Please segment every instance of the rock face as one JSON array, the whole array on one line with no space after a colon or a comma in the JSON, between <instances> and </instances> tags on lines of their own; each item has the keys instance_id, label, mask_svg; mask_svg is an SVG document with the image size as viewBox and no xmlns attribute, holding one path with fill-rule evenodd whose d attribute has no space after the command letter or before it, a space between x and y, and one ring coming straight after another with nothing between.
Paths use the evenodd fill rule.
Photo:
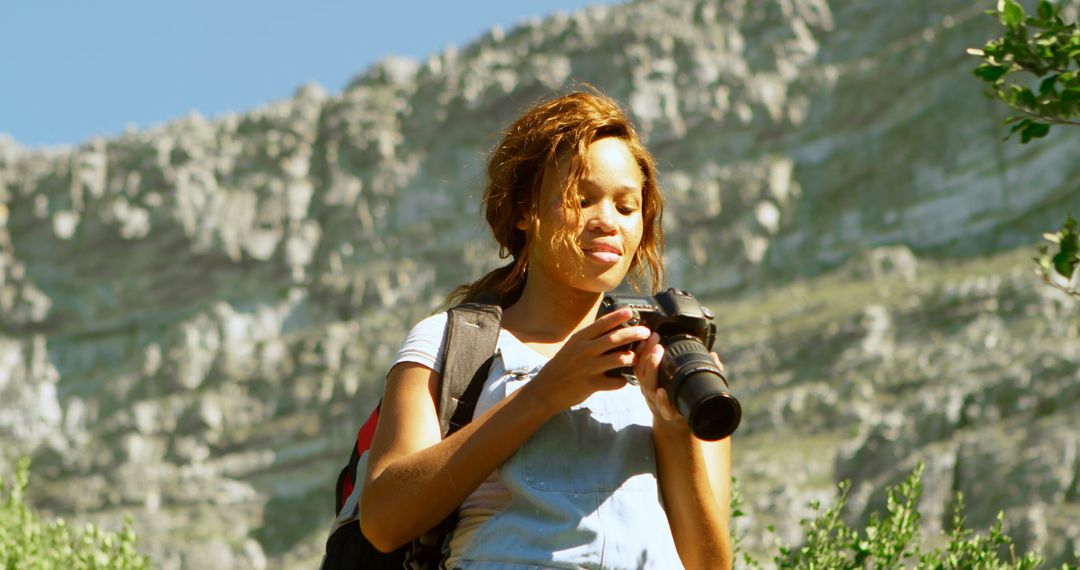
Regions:
<instances>
[{"instance_id":1,"label":"rock face","mask_svg":"<svg viewBox=\"0 0 1080 570\"><path fill-rule=\"evenodd\" d=\"M790 521L811 512L796 510L811 500L831 497L837 480L851 479L850 517L865 521L872 511L884 509L885 489L903 479L920 461L926 465L920 507L927 536L949 528L956 492L963 492L969 527L986 529L999 511L1005 511L1007 524L1023 546L1043 549L1050 559L1062 560L1080 545L1077 533L1078 429L1070 416L1080 399L1080 304L1049 288L1040 288L1031 274L1027 252L1022 250L975 262L941 264L923 261L916 281L901 281L888 278L850 279L851 266L809 282L790 285L738 302L716 301L716 313L730 315L725 330L731 368L742 373L737 379L746 419L737 436L737 475L741 478L749 516L739 523L755 548L763 548L761 528L775 523L781 536L790 541L799 538Z\"/></svg>"},{"instance_id":2,"label":"rock face","mask_svg":"<svg viewBox=\"0 0 1080 570\"><path fill-rule=\"evenodd\" d=\"M575 81L588 81L627 104L658 161L665 194L669 281L721 307L722 344L747 413L736 447L736 467L752 516L739 522L752 550L768 545L767 523L794 540L806 500L831 496L836 479L853 478L853 517L865 516L883 489L921 460L927 463L924 514L931 530L941 528L956 489L966 493L970 524L985 527L1002 508L1025 545L1042 547L1054 560L1080 547L1078 429L1070 414L1080 399L1078 307L1028 277L1026 248L1070 209L1080 212L1080 129L1059 128L1034 145L1001 142L1004 110L982 96L967 49L999 33L980 3L946 0L897 8L875 0L643 0L525 23L418 61L391 58L368 70L339 95L306 85L288 100L213 120L192 116L152 129L62 150L28 150L0 137L0 449L0 472L21 454L34 456L36 505L56 514L118 525L123 512L132 513L146 549L163 567L311 567L318 559L330 515L332 483L359 423L378 396L385 367L408 327L435 308L451 288L499 263L477 214L486 152L523 106Z\"/></svg>"}]
</instances>

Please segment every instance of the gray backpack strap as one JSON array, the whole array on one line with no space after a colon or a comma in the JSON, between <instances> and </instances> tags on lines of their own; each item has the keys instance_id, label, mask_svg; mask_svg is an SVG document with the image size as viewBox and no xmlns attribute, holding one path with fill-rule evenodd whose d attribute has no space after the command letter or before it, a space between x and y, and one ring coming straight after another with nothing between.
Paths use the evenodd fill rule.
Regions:
<instances>
[{"instance_id":1,"label":"gray backpack strap","mask_svg":"<svg viewBox=\"0 0 1080 570\"><path fill-rule=\"evenodd\" d=\"M446 437L451 427L451 422L470 385L474 386L467 399L468 417L462 422L460 417L455 420L456 428L471 420L471 414L495 353L499 334L502 312L498 304L464 303L449 309L438 413L442 435ZM477 378L482 371L483 378Z\"/></svg>"},{"instance_id":2,"label":"gray backpack strap","mask_svg":"<svg viewBox=\"0 0 1080 570\"><path fill-rule=\"evenodd\" d=\"M470 421L480 392L487 377L496 350L501 320L501 308L495 304L468 303L449 308L448 315L438 413L443 438ZM448 547L448 538L456 527L457 515L456 510L433 528L413 541L405 556L403 567L408 570L433 570L440 568Z\"/></svg>"}]
</instances>

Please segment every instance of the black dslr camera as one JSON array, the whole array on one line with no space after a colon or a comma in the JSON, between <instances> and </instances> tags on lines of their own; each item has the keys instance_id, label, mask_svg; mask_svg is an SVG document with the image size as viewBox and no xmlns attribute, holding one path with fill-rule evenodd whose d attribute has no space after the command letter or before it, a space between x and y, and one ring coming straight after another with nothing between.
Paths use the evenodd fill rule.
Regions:
<instances>
[{"instance_id":1,"label":"black dslr camera","mask_svg":"<svg viewBox=\"0 0 1080 570\"><path fill-rule=\"evenodd\" d=\"M623 326L644 325L660 336L660 344L666 349L658 371L660 386L665 389L675 407L687 420L693 433L702 440L712 441L724 438L736 430L741 420L741 407L737 399L729 392L727 379L710 355L716 333L713 312L699 303L690 293L673 288L650 297L620 294L607 294L602 300L597 317L625 308L633 309L634 314ZM632 368L626 367L607 371L608 376L633 378ZM630 345L624 348L632 350L637 347Z\"/></svg>"}]
</instances>

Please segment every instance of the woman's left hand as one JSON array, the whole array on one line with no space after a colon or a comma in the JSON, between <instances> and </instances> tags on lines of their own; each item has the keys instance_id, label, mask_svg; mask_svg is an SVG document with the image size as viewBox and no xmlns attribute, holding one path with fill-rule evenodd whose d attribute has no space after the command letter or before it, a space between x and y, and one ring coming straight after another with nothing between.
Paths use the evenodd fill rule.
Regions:
<instances>
[{"instance_id":1,"label":"woman's left hand","mask_svg":"<svg viewBox=\"0 0 1080 570\"><path fill-rule=\"evenodd\" d=\"M654 416L654 424L656 428L660 425L689 433L690 429L687 421L676 409L670 399L666 390L659 386L658 369L664 353L664 347L659 344L659 336L654 332L647 340L640 344L636 352L634 372L646 401ZM715 352L710 353L717 365L723 371L723 365Z\"/></svg>"}]
</instances>

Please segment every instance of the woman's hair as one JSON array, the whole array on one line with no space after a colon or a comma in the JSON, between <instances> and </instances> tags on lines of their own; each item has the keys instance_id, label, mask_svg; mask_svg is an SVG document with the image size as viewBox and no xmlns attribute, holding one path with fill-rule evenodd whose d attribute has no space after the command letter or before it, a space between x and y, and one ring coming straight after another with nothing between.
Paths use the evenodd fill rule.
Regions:
<instances>
[{"instance_id":1,"label":"woman's hair","mask_svg":"<svg viewBox=\"0 0 1080 570\"><path fill-rule=\"evenodd\" d=\"M491 154L487 166L487 184L483 199L486 219L500 248L500 258L512 258L511 262L490 272L476 281L459 286L448 297L448 304L479 301L498 303L505 308L513 304L523 292L528 267L529 235L536 236L539 227L540 195L544 171L558 172L557 165L562 159L574 158L563 191L563 205L572 221L580 217L580 205L577 196L578 181L587 176L589 171L587 147L600 138L615 137L624 142L640 167L644 181L642 191L643 234L630 266L630 283L637 290L646 279L654 292L664 281L664 270L660 260L663 247L661 223L663 205L657 181L654 159L641 142L632 124L617 103L594 88L584 91L576 91L534 105L512 124ZM573 227L563 227L556 232L555 239L577 251ZM533 231L528 233L516 227L516 221L523 218L530 221Z\"/></svg>"}]
</instances>

